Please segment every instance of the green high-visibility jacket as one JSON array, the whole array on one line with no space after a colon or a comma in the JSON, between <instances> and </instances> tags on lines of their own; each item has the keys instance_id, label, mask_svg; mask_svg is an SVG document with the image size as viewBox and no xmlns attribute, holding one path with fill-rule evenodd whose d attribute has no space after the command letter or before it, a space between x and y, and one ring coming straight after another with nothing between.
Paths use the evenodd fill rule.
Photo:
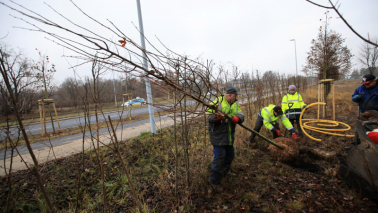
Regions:
<instances>
[{"instance_id":1,"label":"green high-visibility jacket","mask_svg":"<svg viewBox=\"0 0 378 213\"><path fill-rule=\"evenodd\" d=\"M298 92L295 92L293 95L289 93L284 96L283 95L282 104L281 102L283 112L284 112L289 109L289 105L287 104L292 103L293 103L293 105L290 109L302 109L305 104L301 96Z\"/></svg>"},{"instance_id":2,"label":"green high-visibility jacket","mask_svg":"<svg viewBox=\"0 0 378 213\"><path fill-rule=\"evenodd\" d=\"M274 127L272 124L274 124L279 119L281 119L282 122L285 127L290 131L294 128L293 127L289 120L283 113L281 116L276 116L274 115L273 108L276 106L272 104L268 105L270 106L264 108L260 111L260 115L263 119L263 123L266 128L273 131Z\"/></svg>"},{"instance_id":3,"label":"green high-visibility jacket","mask_svg":"<svg viewBox=\"0 0 378 213\"><path fill-rule=\"evenodd\" d=\"M219 121L216 120L216 114L214 110L210 109L207 112L208 116L210 140L212 145L217 146L232 145L234 141L234 137L235 129L236 125L234 124L226 118ZM244 114L243 114L239 104L236 100L231 106L224 97L225 96L220 96L209 104L213 105L217 105L219 110L231 116L237 116L239 119L239 123L244 123Z\"/></svg>"}]
</instances>

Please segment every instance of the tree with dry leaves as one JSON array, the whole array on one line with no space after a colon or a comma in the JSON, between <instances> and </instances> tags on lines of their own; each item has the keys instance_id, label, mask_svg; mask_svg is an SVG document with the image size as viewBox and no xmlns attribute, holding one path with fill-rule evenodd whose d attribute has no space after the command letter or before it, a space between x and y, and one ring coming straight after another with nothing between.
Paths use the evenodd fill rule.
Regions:
<instances>
[{"instance_id":1,"label":"tree with dry leaves","mask_svg":"<svg viewBox=\"0 0 378 213\"><path fill-rule=\"evenodd\" d=\"M344 46L345 39L341 37L341 34L329 29L328 23L326 19L325 25L320 27L319 32L317 39L313 39L311 43L312 45L307 57L306 65L304 66L303 71L306 75L314 75L318 77L318 79L333 79L337 80L343 78L349 74L352 65L350 60L353 56L347 46Z\"/></svg>"}]
</instances>

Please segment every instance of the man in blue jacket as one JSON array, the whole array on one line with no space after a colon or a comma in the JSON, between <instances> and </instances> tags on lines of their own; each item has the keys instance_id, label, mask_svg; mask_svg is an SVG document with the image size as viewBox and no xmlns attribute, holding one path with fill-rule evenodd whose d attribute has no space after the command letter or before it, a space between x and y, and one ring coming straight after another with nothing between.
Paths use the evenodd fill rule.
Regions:
<instances>
[{"instance_id":1,"label":"man in blue jacket","mask_svg":"<svg viewBox=\"0 0 378 213\"><path fill-rule=\"evenodd\" d=\"M378 111L378 92L377 81L375 76L371 74L368 74L363 76L362 85L357 88L352 96L352 101L353 101L359 104L359 109L361 113L363 113L367 110L374 110Z\"/></svg>"},{"instance_id":2,"label":"man in blue jacket","mask_svg":"<svg viewBox=\"0 0 378 213\"><path fill-rule=\"evenodd\" d=\"M363 113L367 110L374 110L378 111L378 90L377 81L375 76L371 74L367 74L363 76L362 81L362 85L357 88L352 96L352 101L353 101L359 104L359 109L361 113ZM348 150L359 144L360 142L357 132L355 132L355 136L353 141L350 146L344 148Z\"/></svg>"},{"instance_id":3,"label":"man in blue jacket","mask_svg":"<svg viewBox=\"0 0 378 213\"><path fill-rule=\"evenodd\" d=\"M209 182L217 192L222 192L222 188L220 184L220 181L223 176L230 173L230 167L232 162L234 158L234 148L233 146L235 138L235 130L236 124L244 122L244 116L237 100L238 93L235 87L230 87L226 90L226 94L217 98L217 99L210 103L212 105L216 105L218 109L221 113L217 113L211 109L208 110L209 133L211 144L213 145L213 149L214 157L211 168L211 172ZM227 114L232 117L231 121L224 117L224 114Z\"/></svg>"}]
</instances>

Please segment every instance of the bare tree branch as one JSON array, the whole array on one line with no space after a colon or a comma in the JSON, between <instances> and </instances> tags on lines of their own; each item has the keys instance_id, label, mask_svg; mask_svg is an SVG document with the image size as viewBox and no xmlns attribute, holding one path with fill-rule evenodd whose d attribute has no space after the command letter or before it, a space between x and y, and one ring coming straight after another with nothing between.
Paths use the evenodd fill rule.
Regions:
<instances>
[{"instance_id":1,"label":"bare tree branch","mask_svg":"<svg viewBox=\"0 0 378 213\"><path fill-rule=\"evenodd\" d=\"M366 42L375 46L378 47L378 44L371 41L367 39L362 36L356 31L354 29L345 19L340 13L339 11L332 2L333 1L329 0L329 2L332 6L333 7L329 7L318 4L313 2L309 0L305 0L308 2L320 7L327 9L333 9L339 16L352 32L358 36L360 38ZM340 4L339 5L340 7Z\"/></svg>"}]
</instances>

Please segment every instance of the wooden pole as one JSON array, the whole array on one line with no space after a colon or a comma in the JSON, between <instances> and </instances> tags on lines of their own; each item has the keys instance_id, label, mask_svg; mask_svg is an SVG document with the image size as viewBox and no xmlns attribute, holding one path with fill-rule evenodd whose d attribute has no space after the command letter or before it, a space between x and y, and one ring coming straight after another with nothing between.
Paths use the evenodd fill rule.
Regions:
<instances>
[{"instance_id":1,"label":"wooden pole","mask_svg":"<svg viewBox=\"0 0 378 213\"><path fill-rule=\"evenodd\" d=\"M129 120L131 120L131 104L129 99Z\"/></svg>"},{"instance_id":2,"label":"wooden pole","mask_svg":"<svg viewBox=\"0 0 378 213\"><path fill-rule=\"evenodd\" d=\"M335 94L334 81L332 81L332 86L333 100L333 119L335 122L335 97L334 96Z\"/></svg>"},{"instance_id":3,"label":"wooden pole","mask_svg":"<svg viewBox=\"0 0 378 213\"><path fill-rule=\"evenodd\" d=\"M326 87L325 86L325 82L323 82L322 86L323 90L322 94L323 102L326 103L325 89ZM325 120L325 117L326 105L323 105L323 117Z\"/></svg>"},{"instance_id":4,"label":"wooden pole","mask_svg":"<svg viewBox=\"0 0 378 213\"><path fill-rule=\"evenodd\" d=\"M41 102L42 101L38 100L39 110L40 116L41 130L41 136L43 136L43 126L42 115Z\"/></svg>"},{"instance_id":5,"label":"wooden pole","mask_svg":"<svg viewBox=\"0 0 378 213\"><path fill-rule=\"evenodd\" d=\"M55 104L56 103L52 102L54 109L55 113L59 128L59 132L62 133L61 127L59 121L59 120L56 109Z\"/></svg>"},{"instance_id":6,"label":"wooden pole","mask_svg":"<svg viewBox=\"0 0 378 213\"><path fill-rule=\"evenodd\" d=\"M45 136L47 136L46 122L45 111L44 99L42 99L42 106L43 114L44 126Z\"/></svg>"},{"instance_id":7,"label":"wooden pole","mask_svg":"<svg viewBox=\"0 0 378 213\"><path fill-rule=\"evenodd\" d=\"M124 106L122 108L123 119L125 119ZM123 96L123 105L125 103L124 98L124 93Z\"/></svg>"},{"instance_id":8,"label":"wooden pole","mask_svg":"<svg viewBox=\"0 0 378 213\"><path fill-rule=\"evenodd\" d=\"M318 102L320 102L320 86L321 86L319 82L318 83ZM320 105L318 105L318 112L317 117L319 121L320 111Z\"/></svg>"}]
</instances>

